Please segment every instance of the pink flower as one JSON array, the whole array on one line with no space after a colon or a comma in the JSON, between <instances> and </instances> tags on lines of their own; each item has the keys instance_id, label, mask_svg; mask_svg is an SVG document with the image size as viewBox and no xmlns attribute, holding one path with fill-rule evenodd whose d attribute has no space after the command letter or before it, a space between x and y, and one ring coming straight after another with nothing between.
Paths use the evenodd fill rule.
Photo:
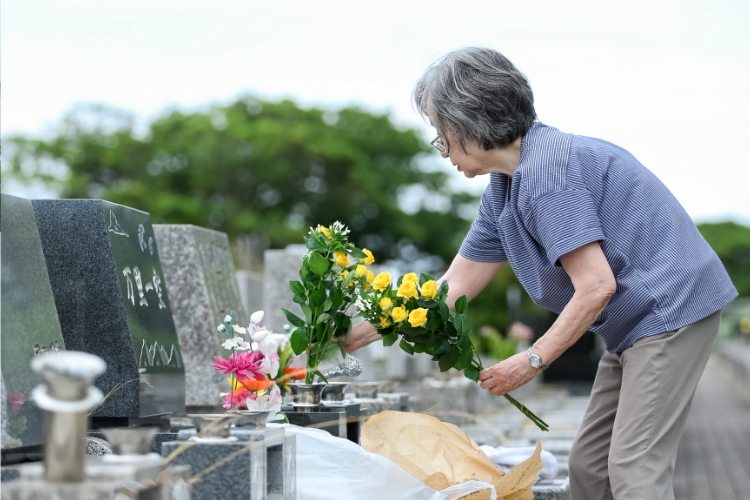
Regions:
<instances>
[{"instance_id":1,"label":"pink flower","mask_svg":"<svg viewBox=\"0 0 750 500\"><path fill-rule=\"evenodd\" d=\"M228 409L235 407L241 409L247 409L247 399L255 399L255 393L249 391L243 387L240 388L225 395L225 403L223 404L223 408Z\"/></svg>"},{"instance_id":2,"label":"pink flower","mask_svg":"<svg viewBox=\"0 0 750 500\"><path fill-rule=\"evenodd\" d=\"M21 407L25 401L25 396L21 392L16 394L9 394L6 398L7 402L11 404L11 415L15 415L19 413Z\"/></svg>"},{"instance_id":3,"label":"pink flower","mask_svg":"<svg viewBox=\"0 0 750 500\"><path fill-rule=\"evenodd\" d=\"M232 373L239 378L262 380L266 378L263 368L263 363L264 355L258 351L251 351L247 352L236 352L230 355L228 361L218 355L213 358L215 359L214 370L223 371L224 375Z\"/></svg>"}]
</instances>

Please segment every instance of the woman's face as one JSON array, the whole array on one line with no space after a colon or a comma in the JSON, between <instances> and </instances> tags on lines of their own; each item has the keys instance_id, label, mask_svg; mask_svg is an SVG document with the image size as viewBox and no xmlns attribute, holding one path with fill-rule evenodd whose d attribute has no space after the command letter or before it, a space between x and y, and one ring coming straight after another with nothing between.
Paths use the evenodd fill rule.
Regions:
<instances>
[{"instance_id":1,"label":"woman's face","mask_svg":"<svg viewBox=\"0 0 750 500\"><path fill-rule=\"evenodd\" d=\"M440 154L445 158L449 158L453 165L468 178L472 178L477 175L481 175L495 171L492 167L492 161L493 156L490 151L485 151L477 141L466 142L464 149L458 140L448 131L448 139L450 142L450 148Z\"/></svg>"}]
</instances>

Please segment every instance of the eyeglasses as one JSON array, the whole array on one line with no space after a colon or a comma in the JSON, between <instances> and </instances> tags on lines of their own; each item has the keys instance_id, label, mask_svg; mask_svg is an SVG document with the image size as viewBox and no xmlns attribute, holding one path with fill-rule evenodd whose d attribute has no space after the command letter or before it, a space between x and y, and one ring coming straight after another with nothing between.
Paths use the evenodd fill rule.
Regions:
<instances>
[{"instance_id":1,"label":"eyeglasses","mask_svg":"<svg viewBox=\"0 0 750 500\"><path fill-rule=\"evenodd\" d=\"M438 136L430 142L430 146L431 145L437 149L441 154L445 154L445 147L440 136Z\"/></svg>"}]
</instances>

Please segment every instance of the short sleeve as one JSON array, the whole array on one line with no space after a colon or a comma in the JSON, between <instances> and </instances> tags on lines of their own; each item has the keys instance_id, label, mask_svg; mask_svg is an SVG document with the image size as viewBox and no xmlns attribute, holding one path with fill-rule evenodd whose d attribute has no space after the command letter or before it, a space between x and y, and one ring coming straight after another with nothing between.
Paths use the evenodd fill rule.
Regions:
<instances>
[{"instance_id":1,"label":"short sleeve","mask_svg":"<svg viewBox=\"0 0 750 500\"><path fill-rule=\"evenodd\" d=\"M536 199L532 203L532 212L536 235L545 252L550 263L557 266L560 257L588 243L606 240L599 220L597 208L589 192L584 189L564 189L559 191L549 192Z\"/></svg>"},{"instance_id":2,"label":"short sleeve","mask_svg":"<svg viewBox=\"0 0 750 500\"><path fill-rule=\"evenodd\" d=\"M507 258L497 231L497 221L495 216L494 203L491 186L487 187L481 199L478 214L462 244L458 253L469 260L484 262L506 262Z\"/></svg>"}]
</instances>

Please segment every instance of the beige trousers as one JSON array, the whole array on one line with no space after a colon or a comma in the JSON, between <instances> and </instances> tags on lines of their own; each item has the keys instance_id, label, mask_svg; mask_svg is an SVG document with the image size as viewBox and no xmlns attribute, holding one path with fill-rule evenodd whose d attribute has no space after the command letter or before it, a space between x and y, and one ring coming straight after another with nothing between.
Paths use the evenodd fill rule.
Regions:
<instances>
[{"instance_id":1,"label":"beige trousers","mask_svg":"<svg viewBox=\"0 0 750 500\"><path fill-rule=\"evenodd\" d=\"M706 365L719 328L720 311L679 330L639 339L632 347L621 354L605 353L600 361L589 404L569 457L571 499L576 500L674 500L672 480L677 449L696 387Z\"/></svg>"}]
</instances>

